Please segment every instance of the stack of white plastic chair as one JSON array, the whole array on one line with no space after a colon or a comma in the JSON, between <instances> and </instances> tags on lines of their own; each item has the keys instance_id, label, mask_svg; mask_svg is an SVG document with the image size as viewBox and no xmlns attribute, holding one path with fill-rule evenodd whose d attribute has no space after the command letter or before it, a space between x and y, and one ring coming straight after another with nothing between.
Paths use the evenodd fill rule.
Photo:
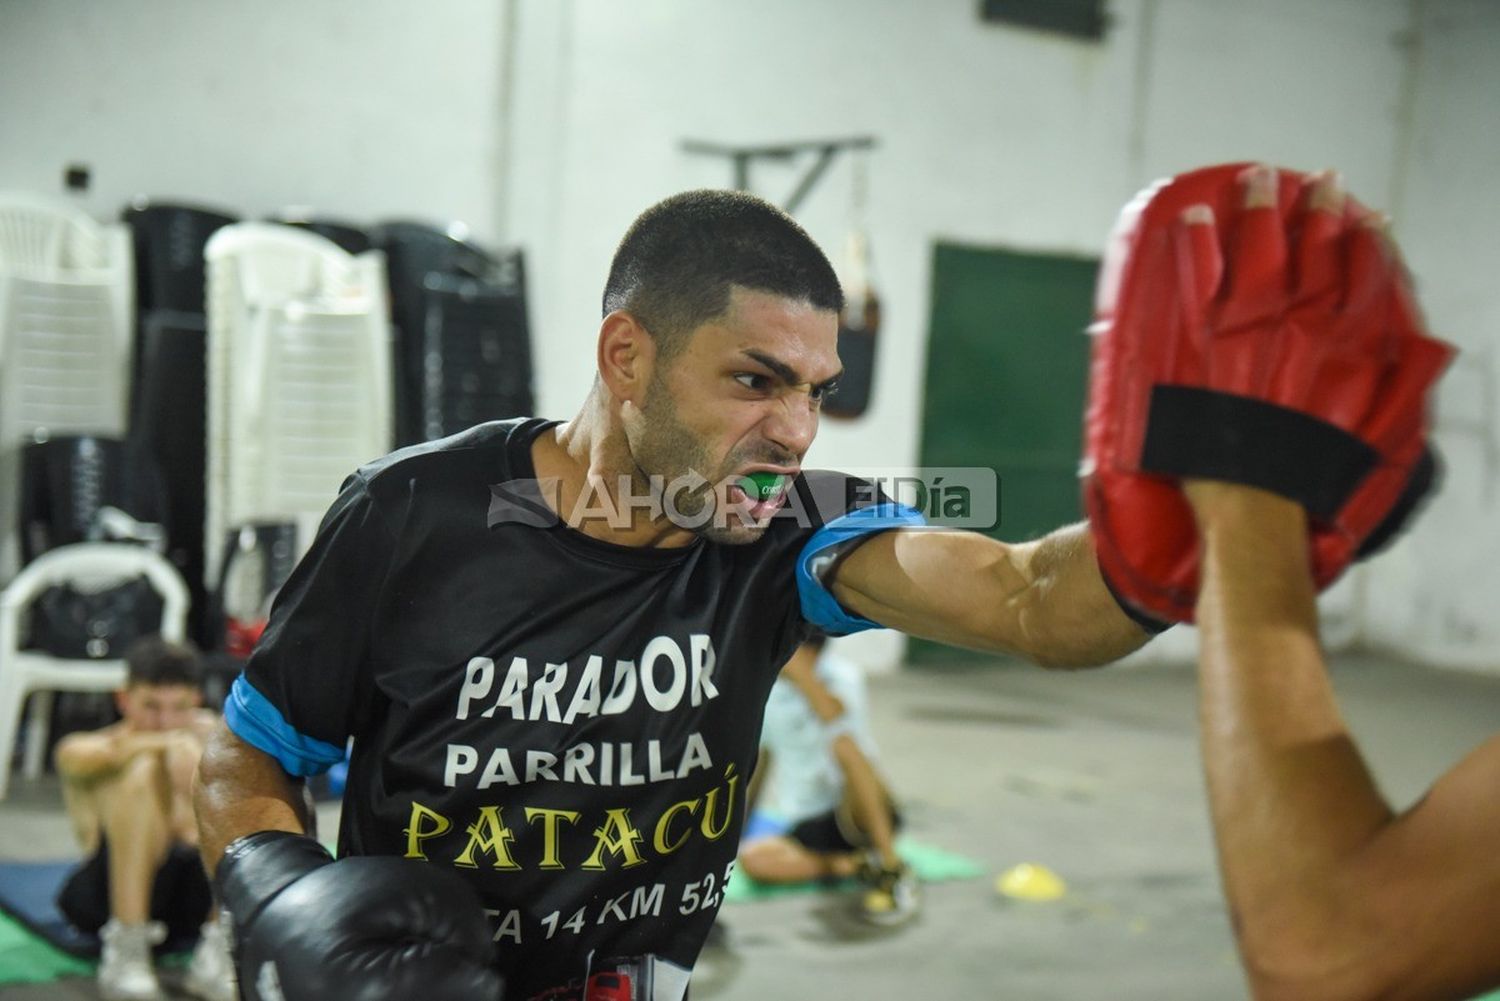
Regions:
<instances>
[{"instance_id":1,"label":"stack of white plastic chair","mask_svg":"<svg viewBox=\"0 0 1500 1001\"><path fill-rule=\"evenodd\" d=\"M11 577L17 566L16 502L22 444L62 433L123 437L126 428L134 301L134 268L129 231L121 225L101 225L70 205L23 193L0 193L0 582Z\"/></svg>"},{"instance_id":2,"label":"stack of white plastic chair","mask_svg":"<svg viewBox=\"0 0 1500 1001\"><path fill-rule=\"evenodd\" d=\"M383 253L373 251L353 257L325 238L292 227L263 223L240 223L217 230L205 248L208 276L206 554L206 585L216 587L227 530L258 522L291 522L297 525L298 545L303 552L345 477L356 467L390 450L392 441L390 328Z\"/></svg>"},{"instance_id":3,"label":"stack of white plastic chair","mask_svg":"<svg viewBox=\"0 0 1500 1001\"><path fill-rule=\"evenodd\" d=\"M31 607L49 588L68 583L87 593L143 575L163 602L159 634L170 641L184 639L189 600L187 587L174 567L163 557L143 546L121 543L83 543L57 547L36 557L0 594L0 800L5 798L13 749L28 695L32 697L24 744L23 773L30 781L40 778L49 730L53 691L108 692L124 686L128 667L122 656L105 659L73 659L25 648Z\"/></svg>"}]
</instances>

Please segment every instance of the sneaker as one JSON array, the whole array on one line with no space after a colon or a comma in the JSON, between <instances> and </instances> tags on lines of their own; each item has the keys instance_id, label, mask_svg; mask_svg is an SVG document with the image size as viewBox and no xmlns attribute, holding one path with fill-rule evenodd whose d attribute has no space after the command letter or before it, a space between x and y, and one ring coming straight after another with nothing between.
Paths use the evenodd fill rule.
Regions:
<instances>
[{"instance_id":1,"label":"sneaker","mask_svg":"<svg viewBox=\"0 0 1500 1001\"><path fill-rule=\"evenodd\" d=\"M915 916L919 908L920 896L919 884L911 868L902 862L893 867L883 867L873 863L861 870L861 878L868 885L860 901L860 911L863 918L871 923L888 926L901 924Z\"/></svg>"},{"instance_id":2,"label":"sneaker","mask_svg":"<svg viewBox=\"0 0 1500 1001\"><path fill-rule=\"evenodd\" d=\"M102 954L97 976L101 996L107 1001L161 1001L163 995L153 967L152 947L165 941L167 927L158 921L139 924L124 924L112 919L101 928Z\"/></svg>"},{"instance_id":3,"label":"sneaker","mask_svg":"<svg viewBox=\"0 0 1500 1001\"><path fill-rule=\"evenodd\" d=\"M238 995L234 970L226 932L220 922L208 922L201 927L199 940L192 954L183 986L187 992L203 1001L236 1001Z\"/></svg>"}]
</instances>

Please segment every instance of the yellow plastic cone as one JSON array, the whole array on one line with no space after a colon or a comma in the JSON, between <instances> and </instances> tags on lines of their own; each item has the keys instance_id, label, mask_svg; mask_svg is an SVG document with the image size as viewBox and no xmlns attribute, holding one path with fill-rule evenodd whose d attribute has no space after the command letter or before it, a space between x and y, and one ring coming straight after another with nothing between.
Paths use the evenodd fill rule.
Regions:
<instances>
[{"instance_id":1,"label":"yellow plastic cone","mask_svg":"<svg viewBox=\"0 0 1500 1001\"><path fill-rule=\"evenodd\" d=\"M1053 901L1061 898L1067 893L1065 883L1057 874L1041 864L1023 863L1004 871L996 880L996 891L1003 896L1029 901Z\"/></svg>"}]
</instances>

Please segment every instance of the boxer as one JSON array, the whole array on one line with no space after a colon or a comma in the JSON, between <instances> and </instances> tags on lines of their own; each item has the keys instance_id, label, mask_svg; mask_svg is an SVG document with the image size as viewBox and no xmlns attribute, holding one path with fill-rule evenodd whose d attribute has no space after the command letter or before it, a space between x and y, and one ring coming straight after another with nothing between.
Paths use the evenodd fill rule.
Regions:
<instances>
[{"instance_id":1,"label":"boxer","mask_svg":"<svg viewBox=\"0 0 1500 1001\"><path fill-rule=\"evenodd\" d=\"M776 208L743 193L702 191L673 196L642 213L620 243L605 284L593 387L569 422L528 419L493 423L379 459L349 478L304 559L278 596L265 636L231 691L223 725L204 754L197 803L204 855L232 919L246 1001L314 998L535 999L624 989L661 1001L681 999L731 872L764 706L778 670L813 630L835 636L881 626L972 649L1010 653L1053 668L1105 664L1146 642L1132 595L1107 586L1088 526L1072 525L1024 545L923 527L921 516L844 475L801 468L841 368L835 346L843 297L831 266L805 232ZM353 741L336 861L303 835L294 782L340 761Z\"/></svg>"},{"instance_id":2,"label":"boxer","mask_svg":"<svg viewBox=\"0 0 1500 1001\"><path fill-rule=\"evenodd\" d=\"M277 603L202 762L198 806L203 851L233 919L246 1001L264 998L367 997L480 998L530 998L624 978L661 1000L681 997L730 875L765 702L779 669L813 628L834 636L880 625L982 650L1007 651L1055 666L1110 662L1147 639L1104 586L1085 526L1070 526L1038 541L1012 546L973 533L921 530L919 513L863 493L844 475L802 470L824 400L841 372L836 346L842 292L824 254L787 215L748 194L701 190L672 197L644 212L621 241L605 285L593 388L571 421L500 421L382 458L351 477ZM340 761L353 741L336 862L301 838L294 781Z\"/></svg>"}]
</instances>

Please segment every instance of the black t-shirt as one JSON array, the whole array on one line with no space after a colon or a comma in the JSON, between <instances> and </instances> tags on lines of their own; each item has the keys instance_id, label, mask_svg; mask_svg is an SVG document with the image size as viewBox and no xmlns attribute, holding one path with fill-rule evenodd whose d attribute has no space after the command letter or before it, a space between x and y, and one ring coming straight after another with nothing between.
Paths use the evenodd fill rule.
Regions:
<instances>
[{"instance_id":1,"label":"black t-shirt","mask_svg":"<svg viewBox=\"0 0 1500 1001\"><path fill-rule=\"evenodd\" d=\"M839 474L806 472L794 485L804 516L776 518L756 543L657 549L606 544L547 518L494 516L509 487L533 480L531 442L551 422L528 420L485 424L450 439L399 451L351 476L307 555L279 594L269 625L226 710L232 728L295 772L312 773L341 757L348 738L354 738L339 838L339 855L398 855L454 868L471 879L488 911L508 998L525 999L566 984L634 982L635 996L679 999L731 875L768 689L810 626L800 610L796 565L808 541L851 492Z\"/></svg>"}]
</instances>

